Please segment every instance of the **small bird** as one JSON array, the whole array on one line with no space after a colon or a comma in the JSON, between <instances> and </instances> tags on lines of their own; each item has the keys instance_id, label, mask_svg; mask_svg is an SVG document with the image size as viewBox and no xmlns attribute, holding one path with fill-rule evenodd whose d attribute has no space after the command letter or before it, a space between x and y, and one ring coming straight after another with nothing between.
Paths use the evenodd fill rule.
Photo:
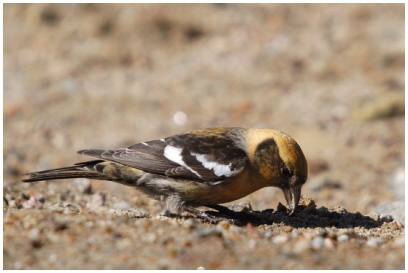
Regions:
<instances>
[{"instance_id":1,"label":"small bird","mask_svg":"<svg viewBox=\"0 0 408 273\"><path fill-rule=\"evenodd\" d=\"M301 189L307 178L307 161L300 147L294 139L282 132L271 129L229 127L197 130L160 139L136 144L129 147L114 150L89 149L77 151L78 154L98 158L95 160L77 163L72 166L61 168L29 173L27 178L22 182L31 182L54 179L83 178L112 181L136 188L156 200L165 201L168 209L178 212L186 211L194 214L198 217L209 221L220 220L214 216L195 208L203 206L217 210L222 213L227 213L228 209L218 204L237 200L264 187L273 186L282 189L292 215L298 205L301 194Z\"/></svg>"}]
</instances>

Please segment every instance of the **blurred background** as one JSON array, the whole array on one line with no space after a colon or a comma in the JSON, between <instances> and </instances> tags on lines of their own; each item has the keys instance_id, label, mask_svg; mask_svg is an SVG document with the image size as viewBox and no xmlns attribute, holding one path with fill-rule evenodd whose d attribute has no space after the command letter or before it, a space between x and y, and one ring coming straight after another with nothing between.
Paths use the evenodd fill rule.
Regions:
<instances>
[{"instance_id":1,"label":"blurred background","mask_svg":"<svg viewBox=\"0 0 408 273\"><path fill-rule=\"evenodd\" d=\"M318 206L344 206L348 211L369 214L375 207L404 199L404 4L398 4L118 4L4 4L3 107L3 164L4 185L20 182L22 173L69 165L87 159L74 152L86 148L114 149L195 129L220 126L267 127L283 131L295 138L303 149L309 162L309 179L302 192L313 198ZM285 203L280 189L262 189L246 198L256 210L275 208L279 202ZM141 195L120 185L94 181L93 187L106 190L120 199ZM158 205L150 211L160 211L163 207Z\"/></svg>"}]
</instances>

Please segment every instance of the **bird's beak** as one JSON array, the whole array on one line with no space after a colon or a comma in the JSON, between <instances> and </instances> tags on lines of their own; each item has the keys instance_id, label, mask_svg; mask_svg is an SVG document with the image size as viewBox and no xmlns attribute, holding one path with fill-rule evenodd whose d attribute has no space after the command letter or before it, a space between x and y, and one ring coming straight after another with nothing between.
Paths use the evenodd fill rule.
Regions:
<instances>
[{"instance_id":1,"label":"bird's beak","mask_svg":"<svg viewBox=\"0 0 408 273\"><path fill-rule=\"evenodd\" d=\"M285 188L283 189L284 195L290 210L289 216L290 215L292 215L297 207L300 199L301 193L301 187L299 186L295 186L297 187Z\"/></svg>"}]
</instances>

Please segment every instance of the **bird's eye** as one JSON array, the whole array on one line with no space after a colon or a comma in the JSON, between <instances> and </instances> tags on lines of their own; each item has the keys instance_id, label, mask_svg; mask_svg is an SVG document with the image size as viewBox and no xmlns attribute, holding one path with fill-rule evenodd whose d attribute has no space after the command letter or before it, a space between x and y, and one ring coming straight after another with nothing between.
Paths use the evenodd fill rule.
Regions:
<instances>
[{"instance_id":1,"label":"bird's eye","mask_svg":"<svg viewBox=\"0 0 408 273\"><path fill-rule=\"evenodd\" d=\"M287 167L286 165L282 167L281 172L284 176L289 177L293 176L292 175L292 173L288 166Z\"/></svg>"}]
</instances>

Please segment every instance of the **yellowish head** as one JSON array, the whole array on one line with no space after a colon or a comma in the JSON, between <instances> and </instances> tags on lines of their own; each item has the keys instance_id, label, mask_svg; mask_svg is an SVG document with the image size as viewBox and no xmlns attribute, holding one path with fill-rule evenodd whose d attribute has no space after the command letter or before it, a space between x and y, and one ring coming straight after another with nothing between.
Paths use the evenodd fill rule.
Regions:
<instances>
[{"instance_id":1,"label":"yellowish head","mask_svg":"<svg viewBox=\"0 0 408 273\"><path fill-rule=\"evenodd\" d=\"M300 147L295 140L286 134L272 129L249 129L247 136L247 140L248 154L252 164L269 185L281 188L285 195L286 200L292 212L296 209L301 195L301 188L306 181L308 172L306 159Z\"/></svg>"}]
</instances>

